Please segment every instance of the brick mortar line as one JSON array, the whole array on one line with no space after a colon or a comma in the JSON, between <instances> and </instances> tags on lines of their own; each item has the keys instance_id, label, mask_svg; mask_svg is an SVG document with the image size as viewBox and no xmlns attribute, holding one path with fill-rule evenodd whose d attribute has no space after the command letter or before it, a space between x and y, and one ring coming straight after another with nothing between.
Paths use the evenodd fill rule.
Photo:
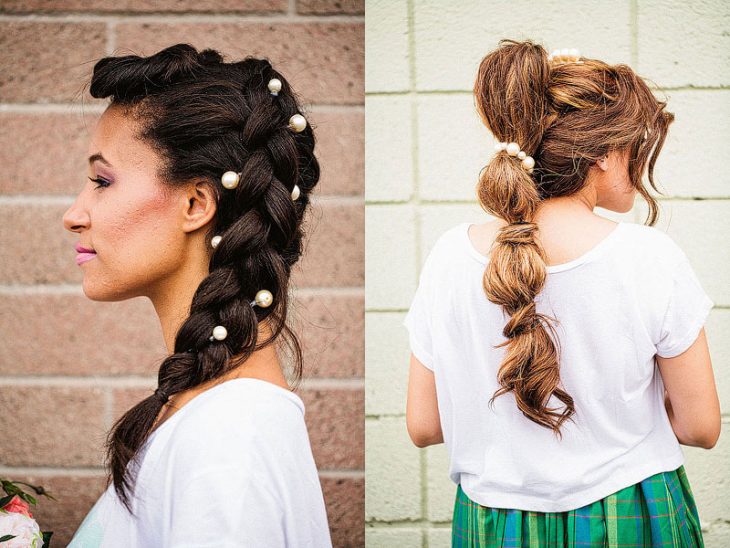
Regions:
<instances>
[{"instance_id":1,"label":"brick mortar line","mask_svg":"<svg viewBox=\"0 0 730 548\"><path fill-rule=\"evenodd\" d=\"M63 387L74 388L100 388L107 389L120 388L124 389L149 388L155 385L158 380L153 376L148 377L131 375L114 377L108 376L65 376L57 375L19 376L3 375L0 378L0 387L29 386ZM364 389L364 377L349 377L337 378L331 377L319 378L311 377L303 379L299 388L305 390L339 390L352 391Z\"/></svg>"},{"instance_id":2,"label":"brick mortar line","mask_svg":"<svg viewBox=\"0 0 730 548\"><path fill-rule=\"evenodd\" d=\"M410 199L416 203L420 204L420 173L419 156L420 152L418 100L417 90L418 84L418 74L416 64L415 11L414 0L408 0L407 8L409 74L410 89L409 96L411 123L411 145L412 191ZM419 451L418 459L420 488L419 512L421 518L425 518L428 513L429 498L428 489L428 467L426 451ZM422 226L418 207L413 210L415 257L416 267L414 271L417 275L420 270L421 260L423 253L421 246ZM424 548L428 546L429 542L426 535L422 535L421 543Z\"/></svg>"},{"instance_id":3,"label":"brick mortar line","mask_svg":"<svg viewBox=\"0 0 730 548\"><path fill-rule=\"evenodd\" d=\"M83 294L83 289L81 284L40 284L26 285L20 284L16 285L0 284L0 295L23 295L46 294L54 295ZM302 286L295 289L295 297L360 297L364 296L364 287L360 286L345 286L339 287L317 286Z\"/></svg>"},{"instance_id":4,"label":"brick mortar line","mask_svg":"<svg viewBox=\"0 0 730 548\"><path fill-rule=\"evenodd\" d=\"M106 13L68 12L54 14L46 13L29 12L16 14L0 13L0 23L7 22L40 23L103 23L111 21L122 24L131 23L149 23L168 24L191 23L298 23L302 24L321 23L343 23L364 24L365 19L364 15L335 14L331 15L313 15L294 13L272 12L247 13L195 12L182 13L168 12L112 12Z\"/></svg>"},{"instance_id":5,"label":"brick mortar line","mask_svg":"<svg viewBox=\"0 0 730 548\"><path fill-rule=\"evenodd\" d=\"M352 470L340 469L323 469L318 471L320 478L335 479L365 479L365 471L361 469Z\"/></svg>"},{"instance_id":6,"label":"brick mortar line","mask_svg":"<svg viewBox=\"0 0 730 548\"><path fill-rule=\"evenodd\" d=\"M631 66L638 68L639 57L638 37L639 39L638 18L638 4L637 0L630 0L629 7L629 22L628 26L630 33L630 50Z\"/></svg>"},{"instance_id":7,"label":"brick mortar line","mask_svg":"<svg viewBox=\"0 0 730 548\"><path fill-rule=\"evenodd\" d=\"M107 34L105 46L107 55L112 55L116 47L116 22L113 20L108 20L106 26Z\"/></svg>"},{"instance_id":8,"label":"brick mortar line","mask_svg":"<svg viewBox=\"0 0 730 548\"><path fill-rule=\"evenodd\" d=\"M71 205L77 197L73 195L15 194L0 194L0 206L7 205ZM311 205L361 206L365 206L364 197L360 194L327 194L319 195L315 194L309 196Z\"/></svg>"}]
</instances>

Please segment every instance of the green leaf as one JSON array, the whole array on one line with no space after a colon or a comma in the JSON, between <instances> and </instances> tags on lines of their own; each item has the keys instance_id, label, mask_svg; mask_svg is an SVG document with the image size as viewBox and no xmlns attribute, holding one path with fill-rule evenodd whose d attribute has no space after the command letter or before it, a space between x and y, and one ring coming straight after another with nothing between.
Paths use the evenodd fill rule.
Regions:
<instances>
[{"instance_id":1,"label":"green leaf","mask_svg":"<svg viewBox=\"0 0 730 548\"><path fill-rule=\"evenodd\" d=\"M8 496L1 498L0 499L0 508L2 508L8 504L14 497L16 495L8 495Z\"/></svg>"},{"instance_id":2,"label":"green leaf","mask_svg":"<svg viewBox=\"0 0 730 548\"><path fill-rule=\"evenodd\" d=\"M0 538L0 542L4 542L12 539L16 537L16 535L5 535L1 537Z\"/></svg>"},{"instance_id":3,"label":"green leaf","mask_svg":"<svg viewBox=\"0 0 730 548\"><path fill-rule=\"evenodd\" d=\"M44 544L43 542L43 548L50 548L50 541L53 534L53 532L48 531L46 532L42 532Z\"/></svg>"}]
</instances>

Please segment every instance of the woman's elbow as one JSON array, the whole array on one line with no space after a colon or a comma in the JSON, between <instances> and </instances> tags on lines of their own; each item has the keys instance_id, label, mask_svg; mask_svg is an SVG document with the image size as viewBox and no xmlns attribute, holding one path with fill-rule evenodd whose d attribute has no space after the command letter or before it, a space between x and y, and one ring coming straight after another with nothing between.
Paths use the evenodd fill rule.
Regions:
<instances>
[{"instance_id":1,"label":"woman's elbow","mask_svg":"<svg viewBox=\"0 0 730 548\"><path fill-rule=\"evenodd\" d=\"M440 425L437 427L425 425L421 422L407 420L407 428L410 439L415 446L422 448L432 445L443 443L443 438Z\"/></svg>"},{"instance_id":2,"label":"woman's elbow","mask_svg":"<svg viewBox=\"0 0 730 548\"><path fill-rule=\"evenodd\" d=\"M719 419L707 433L698 440L699 441L698 446L707 449L712 449L716 445L720 435L721 429L721 419Z\"/></svg>"}]
</instances>

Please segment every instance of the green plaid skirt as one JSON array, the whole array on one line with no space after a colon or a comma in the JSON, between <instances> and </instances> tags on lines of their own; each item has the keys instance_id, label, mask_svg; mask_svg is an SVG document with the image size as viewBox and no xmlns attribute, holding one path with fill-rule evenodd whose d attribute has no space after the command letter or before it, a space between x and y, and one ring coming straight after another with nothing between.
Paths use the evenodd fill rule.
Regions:
<instances>
[{"instance_id":1,"label":"green plaid skirt","mask_svg":"<svg viewBox=\"0 0 730 548\"><path fill-rule=\"evenodd\" d=\"M540 512L484 507L470 500L458 485L452 525L452 548L477 547L629 547L704 547L697 509L684 467L680 466L677 470L657 473L640 482L622 489L604 498L577 509L561 512Z\"/></svg>"}]
</instances>

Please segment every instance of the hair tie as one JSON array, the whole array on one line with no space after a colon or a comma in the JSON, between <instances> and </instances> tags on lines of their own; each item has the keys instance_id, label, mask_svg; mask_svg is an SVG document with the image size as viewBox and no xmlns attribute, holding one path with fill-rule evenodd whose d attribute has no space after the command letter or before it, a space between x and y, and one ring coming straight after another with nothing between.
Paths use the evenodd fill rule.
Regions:
<instances>
[{"instance_id":1,"label":"hair tie","mask_svg":"<svg viewBox=\"0 0 730 548\"><path fill-rule=\"evenodd\" d=\"M164 403L168 401L169 397L168 395L162 388L158 387L154 392L154 396Z\"/></svg>"},{"instance_id":2,"label":"hair tie","mask_svg":"<svg viewBox=\"0 0 730 548\"><path fill-rule=\"evenodd\" d=\"M506 143L508 142L498 142L495 146L495 151L506 151L509 156L520 158L522 167L529 173L532 174L535 163L534 159L526 154L526 152L522 150L518 144L514 142Z\"/></svg>"},{"instance_id":3,"label":"hair tie","mask_svg":"<svg viewBox=\"0 0 730 548\"><path fill-rule=\"evenodd\" d=\"M584 62L579 60L581 56L578 49L574 48L557 49L552 51L550 55L548 55L548 61L556 64L560 64L575 63L581 64Z\"/></svg>"}]
</instances>

